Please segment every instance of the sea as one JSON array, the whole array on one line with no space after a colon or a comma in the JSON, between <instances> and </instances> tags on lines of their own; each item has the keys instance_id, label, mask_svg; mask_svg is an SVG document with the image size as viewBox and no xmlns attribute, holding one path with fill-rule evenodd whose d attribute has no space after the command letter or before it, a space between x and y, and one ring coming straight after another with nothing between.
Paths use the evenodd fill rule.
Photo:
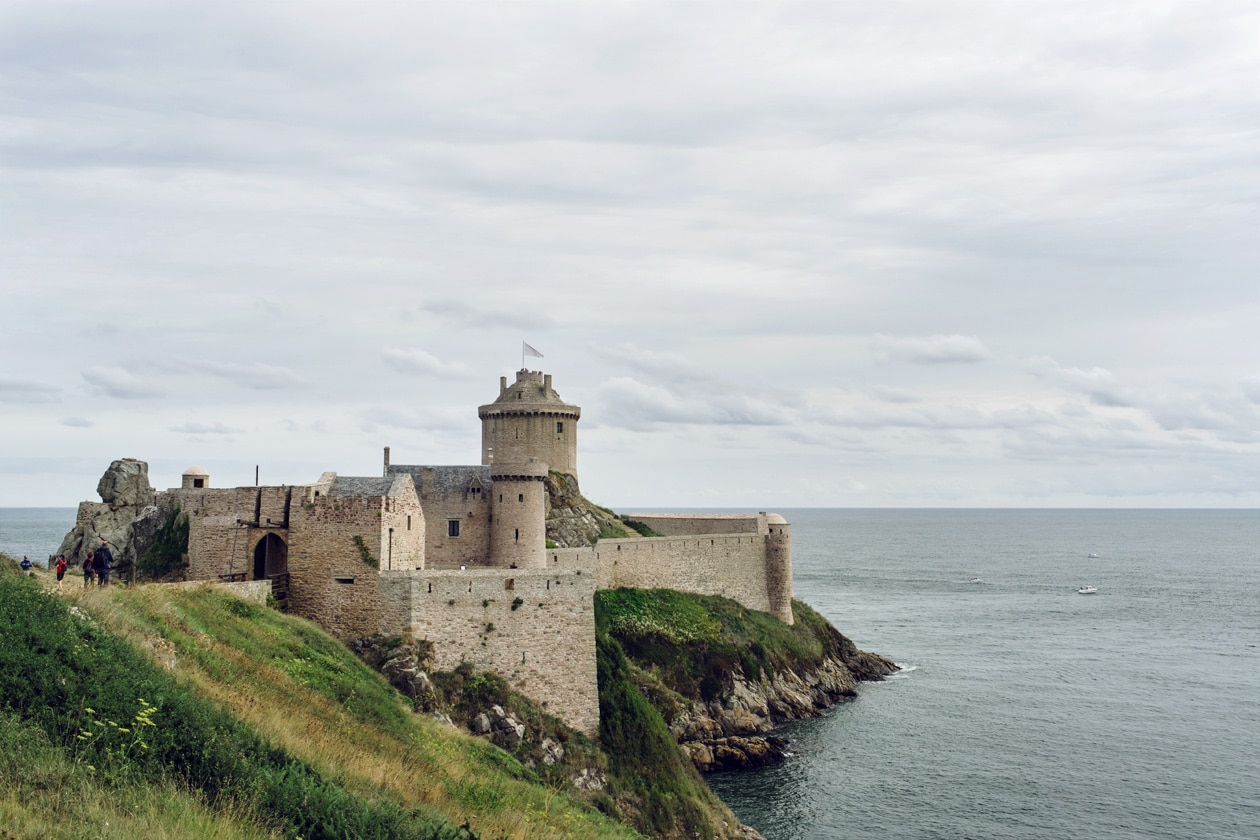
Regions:
<instances>
[{"instance_id":1,"label":"sea","mask_svg":"<svg viewBox=\"0 0 1260 840\"><path fill-rule=\"evenodd\" d=\"M741 820L772 840L827 838L1076 838L1103 840L1260 839L1260 510L918 510L780 509L792 526L795 592L864 649L888 656L903 669L885 682L863 684L857 697L822 717L783 728L792 756L779 766L753 772L713 774L708 782ZM0 551L44 563L74 523L74 509L0 509ZM1097 594L1078 595L1081 586L1097 587Z\"/></svg>"},{"instance_id":2,"label":"sea","mask_svg":"<svg viewBox=\"0 0 1260 840\"><path fill-rule=\"evenodd\" d=\"M795 596L813 606L863 649L886 655L903 668L890 680L862 685L857 699L839 706L823 718L787 727L792 757L780 766L756 772L713 775L709 783L742 821L772 840L815 838L1041 838L1257 840L1260 834L1260 511L1241 510L811 510L778 511L792 524ZM1077 594L1082 586L1097 587L1097 594Z\"/></svg>"}]
</instances>

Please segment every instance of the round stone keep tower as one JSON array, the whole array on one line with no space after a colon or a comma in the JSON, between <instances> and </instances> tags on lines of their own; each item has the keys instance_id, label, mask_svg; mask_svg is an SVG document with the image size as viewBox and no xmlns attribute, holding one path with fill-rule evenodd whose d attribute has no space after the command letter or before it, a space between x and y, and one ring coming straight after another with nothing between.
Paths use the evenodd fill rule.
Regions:
<instances>
[{"instance_id":1,"label":"round stone keep tower","mask_svg":"<svg viewBox=\"0 0 1260 840\"><path fill-rule=\"evenodd\" d=\"M767 514L765 518L767 531L766 536L766 571L767 591L770 607L769 612L788 625L794 624L794 616L792 611L793 581L790 526L782 516L777 514Z\"/></svg>"},{"instance_id":2,"label":"round stone keep tower","mask_svg":"<svg viewBox=\"0 0 1260 840\"><path fill-rule=\"evenodd\" d=\"M552 470L565 473L577 478L577 458L576 427L581 411L579 407L565 403L553 389L551 375L523 369L516 373L516 381L509 387L506 377L501 377L499 397L491 404L480 406L478 411L482 424L482 464L493 467L526 464L535 458Z\"/></svg>"},{"instance_id":3,"label":"round stone keep tower","mask_svg":"<svg viewBox=\"0 0 1260 840\"><path fill-rule=\"evenodd\" d=\"M522 464L494 464L491 469L491 537L490 558L495 567L546 568L546 537L545 530L547 465L537 460Z\"/></svg>"}]
</instances>

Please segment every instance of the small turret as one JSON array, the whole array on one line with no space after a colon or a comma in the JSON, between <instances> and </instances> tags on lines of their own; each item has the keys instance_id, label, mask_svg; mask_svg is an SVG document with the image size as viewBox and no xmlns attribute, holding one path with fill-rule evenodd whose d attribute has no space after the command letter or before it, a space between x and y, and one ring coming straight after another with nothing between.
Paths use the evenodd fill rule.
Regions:
<instances>
[{"instance_id":1,"label":"small turret","mask_svg":"<svg viewBox=\"0 0 1260 840\"><path fill-rule=\"evenodd\" d=\"M491 507L493 520L491 531L491 562L496 567L546 568L546 541L545 526L547 465L535 460L522 464L495 464L491 470Z\"/></svg>"},{"instance_id":2,"label":"small turret","mask_svg":"<svg viewBox=\"0 0 1260 840\"><path fill-rule=\"evenodd\" d=\"M769 612L788 625L794 624L794 617L792 609L793 587L793 576L791 552L791 537L790 526L782 516L777 514L763 514L766 530L766 575Z\"/></svg>"},{"instance_id":3,"label":"small turret","mask_svg":"<svg viewBox=\"0 0 1260 840\"><path fill-rule=\"evenodd\" d=\"M201 489L210 487L210 480L209 473L201 467L193 466L184 471L182 475L182 489Z\"/></svg>"}]
</instances>

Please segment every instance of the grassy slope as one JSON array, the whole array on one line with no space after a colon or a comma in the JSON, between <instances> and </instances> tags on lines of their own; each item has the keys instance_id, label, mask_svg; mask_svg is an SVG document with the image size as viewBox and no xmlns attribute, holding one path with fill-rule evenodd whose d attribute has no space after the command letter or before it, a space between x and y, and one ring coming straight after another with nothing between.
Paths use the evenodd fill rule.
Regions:
<instances>
[{"instance_id":1,"label":"grassy slope","mask_svg":"<svg viewBox=\"0 0 1260 840\"><path fill-rule=\"evenodd\" d=\"M632 837L634 832L560 793L535 783L530 773L497 748L409 712L382 679L312 624L208 590L184 591L158 587L85 591L68 584L62 597L44 595L30 580L0 570L0 723L6 760L18 766L41 766L50 783L35 782L0 793L0 827L23 825L23 836L76 837L85 822L127 826L115 836L202 837L304 836L459 837L466 821L481 838ZM87 622L64 610L66 600L93 618ZM145 728L143 715L150 704L154 726ZM175 663L170 673L153 662ZM191 825L209 820L203 831Z\"/></svg>"},{"instance_id":2,"label":"grassy slope","mask_svg":"<svg viewBox=\"0 0 1260 840\"><path fill-rule=\"evenodd\" d=\"M848 662L860 653L851 641L805 603L793 601L796 624L789 626L766 613L752 610L726 598L660 590L619 589L596 592L597 631L616 641L639 671L637 679L668 720L677 703L677 697L706 700L720 699L732 684L732 673L741 672L752 681L764 674L790 670L800 673L816 668L827 656Z\"/></svg>"}]
</instances>

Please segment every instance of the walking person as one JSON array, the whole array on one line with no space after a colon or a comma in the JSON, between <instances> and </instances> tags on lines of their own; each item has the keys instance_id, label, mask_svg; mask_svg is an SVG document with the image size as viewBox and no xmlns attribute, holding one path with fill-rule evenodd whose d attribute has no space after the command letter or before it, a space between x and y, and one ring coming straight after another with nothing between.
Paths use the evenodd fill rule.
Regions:
<instances>
[{"instance_id":1,"label":"walking person","mask_svg":"<svg viewBox=\"0 0 1260 840\"><path fill-rule=\"evenodd\" d=\"M55 564L55 569L58 586L58 590L62 592L63 586L63 581L68 565L65 556L60 554L56 557Z\"/></svg>"},{"instance_id":2,"label":"walking person","mask_svg":"<svg viewBox=\"0 0 1260 840\"><path fill-rule=\"evenodd\" d=\"M100 547L94 553L93 558L99 586L108 586L109 582L109 576L113 561L113 555L109 548L108 542L103 540Z\"/></svg>"},{"instance_id":3,"label":"walking person","mask_svg":"<svg viewBox=\"0 0 1260 840\"><path fill-rule=\"evenodd\" d=\"M87 588L91 583L94 576L94 558L93 554L89 552L85 557L82 564L82 568L84 576L84 588Z\"/></svg>"}]
</instances>

